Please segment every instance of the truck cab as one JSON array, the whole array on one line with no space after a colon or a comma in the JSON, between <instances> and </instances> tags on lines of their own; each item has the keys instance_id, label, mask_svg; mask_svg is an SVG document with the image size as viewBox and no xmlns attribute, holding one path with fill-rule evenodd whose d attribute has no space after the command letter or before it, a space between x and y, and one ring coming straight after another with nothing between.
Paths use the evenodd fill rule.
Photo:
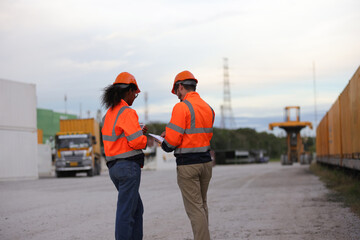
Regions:
<instances>
[{"instance_id":1,"label":"truck cab","mask_svg":"<svg viewBox=\"0 0 360 240\"><path fill-rule=\"evenodd\" d=\"M95 137L90 134L82 133L58 133L56 136L56 153L55 170L58 177L65 175L74 175L78 172L86 172L88 176L99 175L100 173L100 160L95 154L93 150L93 145L95 145L96 141Z\"/></svg>"}]
</instances>

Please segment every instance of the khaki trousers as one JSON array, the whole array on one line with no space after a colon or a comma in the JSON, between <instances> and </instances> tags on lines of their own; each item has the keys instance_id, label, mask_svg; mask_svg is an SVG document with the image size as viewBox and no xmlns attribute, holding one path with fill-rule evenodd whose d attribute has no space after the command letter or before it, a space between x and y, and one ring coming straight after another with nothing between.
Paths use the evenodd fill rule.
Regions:
<instances>
[{"instance_id":1,"label":"khaki trousers","mask_svg":"<svg viewBox=\"0 0 360 240\"><path fill-rule=\"evenodd\" d=\"M186 165L181 165L177 166L177 179L178 185L181 191L186 212L191 222L192 230L193 230L194 240L210 240L208 216L207 196L207 192L210 180L212 176L212 162L205 163Z\"/></svg>"}]
</instances>

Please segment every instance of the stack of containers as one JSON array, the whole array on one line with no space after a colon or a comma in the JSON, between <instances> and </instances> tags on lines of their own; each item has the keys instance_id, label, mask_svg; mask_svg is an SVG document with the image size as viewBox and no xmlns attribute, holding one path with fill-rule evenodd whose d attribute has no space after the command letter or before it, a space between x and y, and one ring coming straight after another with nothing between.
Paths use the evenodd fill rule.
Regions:
<instances>
[{"instance_id":1,"label":"stack of containers","mask_svg":"<svg viewBox=\"0 0 360 240\"><path fill-rule=\"evenodd\" d=\"M351 128L353 133L352 136L353 158L358 159L359 161L360 157L360 67L359 67L352 80L350 83L350 99L352 115L351 118Z\"/></svg>"},{"instance_id":2,"label":"stack of containers","mask_svg":"<svg viewBox=\"0 0 360 240\"><path fill-rule=\"evenodd\" d=\"M341 132L340 111L340 102L338 97L335 102L332 106L328 113L328 135L329 141L328 139L329 151L329 160L331 164L337 165L341 165L340 158L341 160Z\"/></svg>"},{"instance_id":3,"label":"stack of containers","mask_svg":"<svg viewBox=\"0 0 360 240\"><path fill-rule=\"evenodd\" d=\"M352 157L352 134L351 122L352 114L350 100L350 83L349 83L344 90L340 96L340 102L341 114L340 116L341 126L342 146L341 144L342 150L342 157L344 158L351 159Z\"/></svg>"},{"instance_id":4,"label":"stack of containers","mask_svg":"<svg viewBox=\"0 0 360 240\"><path fill-rule=\"evenodd\" d=\"M320 122L317 128L317 141L316 145L317 149L317 161L353 169L360 170L360 66L351 79L348 84L327 113Z\"/></svg>"},{"instance_id":5,"label":"stack of containers","mask_svg":"<svg viewBox=\"0 0 360 240\"><path fill-rule=\"evenodd\" d=\"M329 146L328 127L328 113L326 113L326 114L321 121L318 126L316 130L316 136L317 134L316 142L317 160L320 161L325 162L329 155Z\"/></svg>"},{"instance_id":6,"label":"stack of containers","mask_svg":"<svg viewBox=\"0 0 360 240\"><path fill-rule=\"evenodd\" d=\"M34 179L38 178L37 143L36 112L36 88L35 84L31 84L12 81L0 79L0 110L1 114L0 121L0 144L1 148L0 155L0 180L17 179Z\"/></svg>"}]
</instances>

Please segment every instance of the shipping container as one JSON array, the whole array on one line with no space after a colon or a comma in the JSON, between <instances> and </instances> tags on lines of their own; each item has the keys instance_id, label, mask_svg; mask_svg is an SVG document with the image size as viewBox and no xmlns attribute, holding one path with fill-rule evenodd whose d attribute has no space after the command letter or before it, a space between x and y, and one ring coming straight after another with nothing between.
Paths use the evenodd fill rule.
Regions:
<instances>
[{"instance_id":1,"label":"shipping container","mask_svg":"<svg viewBox=\"0 0 360 240\"><path fill-rule=\"evenodd\" d=\"M321 155L321 153L322 151L320 142L322 137L321 133L320 128L322 122L321 120L316 129L316 156L320 157Z\"/></svg>"},{"instance_id":2,"label":"shipping container","mask_svg":"<svg viewBox=\"0 0 360 240\"><path fill-rule=\"evenodd\" d=\"M37 129L37 134L38 144L42 144L43 142L43 131L41 129Z\"/></svg>"},{"instance_id":3,"label":"shipping container","mask_svg":"<svg viewBox=\"0 0 360 240\"><path fill-rule=\"evenodd\" d=\"M60 132L71 132L78 131L87 133L91 133L96 139L97 144L95 145L94 146L94 152L100 154L100 131L99 124L95 119L91 118L92 119L78 119L64 120L60 120Z\"/></svg>"},{"instance_id":4,"label":"shipping container","mask_svg":"<svg viewBox=\"0 0 360 240\"><path fill-rule=\"evenodd\" d=\"M340 110L341 132L341 137L342 137L341 141L341 145L343 157L348 158L352 158L353 149L352 142L352 134L353 130L351 127L351 119L353 118L353 114L354 114L351 108L350 99L350 83L349 83L341 94L339 98L340 102Z\"/></svg>"},{"instance_id":5,"label":"shipping container","mask_svg":"<svg viewBox=\"0 0 360 240\"><path fill-rule=\"evenodd\" d=\"M317 152L317 156L322 157L327 157L329 154L329 148L328 129L328 114L326 114L321 121L318 126L317 131L316 142Z\"/></svg>"},{"instance_id":6,"label":"shipping container","mask_svg":"<svg viewBox=\"0 0 360 240\"><path fill-rule=\"evenodd\" d=\"M38 178L37 154L37 139L36 116L36 88L35 84L30 84L0 79L0 109L1 113L0 124L0 143L1 147L0 156L0 180L15 179L34 179Z\"/></svg>"},{"instance_id":7,"label":"shipping container","mask_svg":"<svg viewBox=\"0 0 360 240\"><path fill-rule=\"evenodd\" d=\"M319 123L317 128L316 131L316 151L317 156L323 156L322 147L323 135L321 130L322 128L323 123L324 125L324 117Z\"/></svg>"},{"instance_id":8,"label":"shipping container","mask_svg":"<svg viewBox=\"0 0 360 240\"><path fill-rule=\"evenodd\" d=\"M45 144L38 144L38 165L39 177L51 177L52 175L52 163L51 148L49 145Z\"/></svg>"},{"instance_id":9,"label":"shipping container","mask_svg":"<svg viewBox=\"0 0 360 240\"><path fill-rule=\"evenodd\" d=\"M340 114L340 110L339 97L332 106L328 113L328 118L329 146L329 156L337 158L341 158L341 131Z\"/></svg>"},{"instance_id":10,"label":"shipping container","mask_svg":"<svg viewBox=\"0 0 360 240\"><path fill-rule=\"evenodd\" d=\"M35 128L33 131L18 131L13 129L9 130L0 129L0 143L1 147L0 156L0 180L8 180L37 179L38 177L37 148L37 132Z\"/></svg>"},{"instance_id":11,"label":"shipping container","mask_svg":"<svg viewBox=\"0 0 360 240\"><path fill-rule=\"evenodd\" d=\"M353 152L354 158L360 158L360 66L357 71L352 78L350 82L350 94L351 110L353 114L351 120L351 128L353 132L352 137L352 142Z\"/></svg>"},{"instance_id":12,"label":"shipping container","mask_svg":"<svg viewBox=\"0 0 360 240\"><path fill-rule=\"evenodd\" d=\"M345 155L342 160L343 166L352 169L360 170L360 66L351 79L349 85L349 107L351 112L350 121L350 127L351 131L350 138L350 144L352 148L352 155Z\"/></svg>"},{"instance_id":13,"label":"shipping container","mask_svg":"<svg viewBox=\"0 0 360 240\"><path fill-rule=\"evenodd\" d=\"M53 110L37 108L37 128L42 130L43 132L43 139L42 143L48 143L55 139L54 138L57 132L59 132L60 119L76 119L77 117L76 115L72 114L67 114L63 113L55 112Z\"/></svg>"},{"instance_id":14,"label":"shipping container","mask_svg":"<svg viewBox=\"0 0 360 240\"><path fill-rule=\"evenodd\" d=\"M352 169L360 170L360 66L331 108L319 124L317 130L317 160L320 162L324 162L329 164L333 164ZM328 155L325 154L326 148L323 140L328 138ZM328 126L326 126L325 121L326 117ZM324 127L328 131L323 132Z\"/></svg>"},{"instance_id":15,"label":"shipping container","mask_svg":"<svg viewBox=\"0 0 360 240\"><path fill-rule=\"evenodd\" d=\"M14 128L33 131L35 127L36 131L36 97L35 84L30 84L0 79L0 85L1 111L0 126L10 128Z\"/></svg>"}]
</instances>

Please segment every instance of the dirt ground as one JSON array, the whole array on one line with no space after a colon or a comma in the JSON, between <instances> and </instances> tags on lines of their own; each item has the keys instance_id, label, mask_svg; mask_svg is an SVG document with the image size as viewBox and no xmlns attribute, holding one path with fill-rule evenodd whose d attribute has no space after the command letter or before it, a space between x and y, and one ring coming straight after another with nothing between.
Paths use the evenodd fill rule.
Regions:
<instances>
[{"instance_id":1,"label":"dirt ground","mask_svg":"<svg viewBox=\"0 0 360 240\"><path fill-rule=\"evenodd\" d=\"M211 238L221 240L256 239L274 240L289 239L360 239L360 219L341 203L333 200L333 196L315 176L310 173L307 166L294 165L285 167L276 162L267 164L215 166L208 194ZM27 181L0 182L0 240L15 240L20 239L35 240L50 239L54 240L67 239L114 239L114 223L117 193L106 171L100 176L90 178L83 176L72 178L49 178ZM152 171L148 170L142 171L141 193L144 204L144 240L156 239L177 240L192 239L192 235L190 223L185 213L180 193L176 181L175 166L173 170Z\"/></svg>"}]
</instances>

